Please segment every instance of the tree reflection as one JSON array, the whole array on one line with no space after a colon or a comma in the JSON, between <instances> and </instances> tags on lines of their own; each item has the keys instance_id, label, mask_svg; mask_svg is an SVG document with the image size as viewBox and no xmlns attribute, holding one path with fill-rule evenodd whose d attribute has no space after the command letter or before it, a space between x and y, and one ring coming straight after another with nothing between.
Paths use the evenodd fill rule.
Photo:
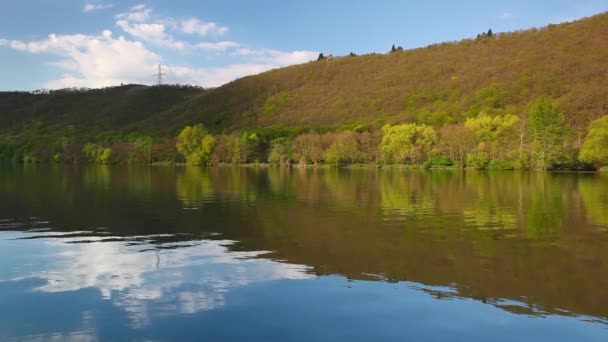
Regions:
<instances>
[{"instance_id":1,"label":"tree reflection","mask_svg":"<svg viewBox=\"0 0 608 342\"><path fill-rule=\"evenodd\" d=\"M608 175L602 174L595 177L583 177L579 178L578 189L582 197L585 207L585 211L589 220L590 221L598 225L603 226L603 229L608 229Z\"/></svg>"}]
</instances>

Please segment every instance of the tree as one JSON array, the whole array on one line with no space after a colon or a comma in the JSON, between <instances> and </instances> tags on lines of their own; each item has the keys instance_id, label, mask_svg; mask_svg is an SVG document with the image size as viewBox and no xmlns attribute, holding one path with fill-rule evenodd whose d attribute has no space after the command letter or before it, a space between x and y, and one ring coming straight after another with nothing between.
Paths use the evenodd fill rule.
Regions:
<instances>
[{"instance_id":1,"label":"tree","mask_svg":"<svg viewBox=\"0 0 608 342\"><path fill-rule=\"evenodd\" d=\"M516 125L519 121L519 117L509 114L502 116L499 115L492 117L482 111L477 117L467 119L465 125L476 137L478 144L478 152L482 151L488 153L489 157L499 159L508 153L515 140L516 132Z\"/></svg>"},{"instance_id":2,"label":"tree","mask_svg":"<svg viewBox=\"0 0 608 342\"><path fill-rule=\"evenodd\" d=\"M209 135L202 124L194 126L186 126L179 135L176 145L178 150L184 157L189 165L206 165L209 161L209 159L216 145L216 140L210 133Z\"/></svg>"},{"instance_id":3,"label":"tree","mask_svg":"<svg viewBox=\"0 0 608 342\"><path fill-rule=\"evenodd\" d=\"M148 164L152 163L154 146L153 141L151 137L143 137L134 141L133 146L133 150L131 151L130 160L133 162L144 163Z\"/></svg>"},{"instance_id":4,"label":"tree","mask_svg":"<svg viewBox=\"0 0 608 342\"><path fill-rule=\"evenodd\" d=\"M397 49L395 45L393 44L390 52L393 53L397 51Z\"/></svg>"},{"instance_id":5,"label":"tree","mask_svg":"<svg viewBox=\"0 0 608 342\"><path fill-rule=\"evenodd\" d=\"M323 141L318 133L311 132L299 135L294 140L292 144L294 155L297 158L302 162L307 163L305 162L311 161L315 164L319 163L322 160L324 151L325 150Z\"/></svg>"},{"instance_id":6,"label":"tree","mask_svg":"<svg viewBox=\"0 0 608 342\"><path fill-rule=\"evenodd\" d=\"M475 138L470 130L463 124L457 125L449 125L442 127L440 131L441 141L440 147L443 151L443 152L448 154L452 161L460 163L461 167L465 165L467 156L475 147Z\"/></svg>"},{"instance_id":7,"label":"tree","mask_svg":"<svg viewBox=\"0 0 608 342\"><path fill-rule=\"evenodd\" d=\"M493 29L489 29L486 35L489 37L493 37L494 35L493 31L491 30Z\"/></svg>"},{"instance_id":8,"label":"tree","mask_svg":"<svg viewBox=\"0 0 608 342\"><path fill-rule=\"evenodd\" d=\"M380 145L380 149L385 160L389 162L410 163L415 163L424 161L431 148L437 144L438 140L437 134L433 128L424 124L420 125L412 123L392 126L388 125L383 127L384 135Z\"/></svg>"},{"instance_id":9,"label":"tree","mask_svg":"<svg viewBox=\"0 0 608 342\"><path fill-rule=\"evenodd\" d=\"M317 61L320 61L325 59L324 55L322 54L324 53L319 53Z\"/></svg>"},{"instance_id":10,"label":"tree","mask_svg":"<svg viewBox=\"0 0 608 342\"><path fill-rule=\"evenodd\" d=\"M528 118L528 125L530 137L532 138L532 145L533 161L536 167L542 170L546 170L552 167L563 155L563 146L566 132L565 119L563 112L557 108L551 100L547 97L540 97L530 108Z\"/></svg>"},{"instance_id":11,"label":"tree","mask_svg":"<svg viewBox=\"0 0 608 342\"><path fill-rule=\"evenodd\" d=\"M291 145L287 138L283 137L275 139L271 142L271 147L270 152L268 158L268 162L272 164L278 165L282 165L290 163Z\"/></svg>"},{"instance_id":12,"label":"tree","mask_svg":"<svg viewBox=\"0 0 608 342\"><path fill-rule=\"evenodd\" d=\"M327 149L324 154L324 158L326 162L334 164L346 165L355 162L359 159L360 150L355 132L343 132L343 133L337 134L332 144Z\"/></svg>"},{"instance_id":13,"label":"tree","mask_svg":"<svg viewBox=\"0 0 608 342\"><path fill-rule=\"evenodd\" d=\"M114 162L112 150L109 148L103 148L99 156L99 162L102 164L110 164Z\"/></svg>"},{"instance_id":14,"label":"tree","mask_svg":"<svg viewBox=\"0 0 608 342\"><path fill-rule=\"evenodd\" d=\"M608 165L608 115L605 116L592 122L590 128L580 152L579 160L585 163L594 164L598 166Z\"/></svg>"}]
</instances>

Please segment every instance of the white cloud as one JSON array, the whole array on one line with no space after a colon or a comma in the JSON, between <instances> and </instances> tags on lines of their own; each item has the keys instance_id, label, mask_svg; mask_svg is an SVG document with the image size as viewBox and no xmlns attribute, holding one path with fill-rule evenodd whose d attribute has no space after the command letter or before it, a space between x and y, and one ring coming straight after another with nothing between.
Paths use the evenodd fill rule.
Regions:
<instances>
[{"instance_id":1,"label":"white cloud","mask_svg":"<svg viewBox=\"0 0 608 342\"><path fill-rule=\"evenodd\" d=\"M28 42L3 40L4 45L8 45L17 50L33 53L49 53L61 56L60 60L46 63L67 71L60 78L47 82L44 86L48 88L85 87L101 87L115 85L122 83L151 83L156 64L161 63L161 57L148 49L140 42L130 41L121 36L115 39L111 31L105 30L100 36L74 35L50 35L44 40ZM253 61L249 63L237 63L219 67L197 68L180 65L170 65L166 67L167 81L173 83L182 83L213 87L218 86L242 77L289 65L303 63L314 59L318 53L310 51L298 51L288 52L266 49L257 50L249 49L239 49L232 54L238 56L249 56ZM220 42L216 43L199 43L194 47L221 51L238 45L233 42Z\"/></svg>"},{"instance_id":2,"label":"white cloud","mask_svg":"<svg viewBox=\"0 0 608 342\"><path fill-rule=\"evenodd\" d=\"M133 11L137 11L145 9L147 7L143 4L139 4L137 5L136 5L130 8L132 12Z\"/></svg>"},{"instance_id":3,"label":"white cloud","mask_svg":"<svg viewBox=\"0 0 608 342\"><path fill-rule=\"evenodd\" d=\"M111 4L97 3L91 2L89 3L85 3L84 7L83 8L83 12L87 13L89 12L106 9L113 7L113 5Z\"/></svg>"},{"instance_id":4,"label":"white cloud","mask_svg":"<svg viewBox=\"0 0 608 342\"><path fill-rule=\"evenodd\" d=\"M103 298L124 311L129 317L133 327L145 327L154 316L167 315L190 314L223 306L231 290L251 284L283 279L315 279L308 266L275 262L260 258L266 251L230 251L231 240L215 241L206 240L189 242L189 248L177 243L163 246L179 248L156 249L153 244L129 244L130 241L118 242L96 242L71 244L66 242L78 241L78 237L65 239L37 240L42 250L49 251L48 262L43 269L22 272L10 277L14 280L36 278L44 280L44 284L33 290L52 293L74 291L86 288L96 288Z\"/></svg>"},{"instance_id":5,"label":"white cloud","mask_svg":"<svg viewBox=\"0 0 608 342\"><path fill-rule=\"evenodd\" d=\"M150 19L152 10L141 4L131 7L129 11L125 13L120 13L116 15L116 18L125 20L139 22L143 22Z\"/></svg>"},{"instance_id":6,"label":"white cloud","mask_svg":"<svg viewBox=\"0 0 608 342\"><path fill-rule=\"evenodd\" d=\"M149 79L154 70L154 66L161 61L160 56L146 49L142 43L127 40L123 37L114 38L109 30L105 30L101 36L91 36L79 34L75 35L49 35L46 40L27 42L12 40L9 45L14 49L34 53L50 53L60 56L62 60L51 62L53 65L71 72L58 79L50 81L44 85L49 88L78 87L99 87L115 85L122 83L146 83Z\"/></svg>"},{"instance_id":7,"label":"white cloud","mask_svg":"<svg viewBox=\"0 0 608 342\"><path fill-rule=\"evenodd\" d=\"M206 50L219 51L226 51L227 49L234 48L240 46L240 44L236 42L230 41L220 41L218 42L203 42L195 44L194 47Z\"/></svg>"},{"instance_id":8,"label":"white cloud","mask_svg":"<svg viewBox=\"0 0 608 342\"><path fill-rule=\"evenodd\" d=\"M505 12L501 14L501 18L504 19L508 19L513 17L514 15L513 13L509 12Z\"/></svg>"},{"instance_id":9,"label":"white cloud","mask_svg":"<svg viewBox=\"0 0 608 342\"><path fill-rule=\"evenodd\" d=\"M197 84L206 87L216 87L245 76L257 74L273 69L290 65L304 63L314 59L319 52L305 51L286 52L274 50L248 50L256 54L253 63L232 64L226 66L211 68L193 68L181 66L169 66L166 71L169 76L180 83Z\"/></svg>"},{"instance_id":10,"label":"white cloud","mask_svg":"<svg viewBox=\"0 0 608 342\"><path fill-rule=\"evenodd\" d=\"M257 61L278 66L284 66L304 63L316 59L319 52L309 51L296 51L288 52L271 49L255 49L241 48L233 52L232 55L237 56L244 56L249 57Z\"/></svg>"},{"instance_id":11,"label":"white cloud","mask_svg":"<svg viewBox=\"0 0 608 342\"><path fill-rule=\"evenodd\" d=\"M122 30L128 33L133 37L144 41L148 41L158 45L180 50L186 48L186 43L176 40L166 32L166 25L159 23L130 23L125 20L118 20L116 23Z\"/></svg>"},{"instance_id":12,"label":"white cloud","mask_svg":"<svg viewBox=\"0 0 608 342\"><path fill-rule=\"evenodd\" d=\"M82 87L101 87L129 83L149 84L154 82L153 76L157 64L164 62L161 56L148 48L147 44L155 48L177 50L203 54L207 53L222 54L226 65L214 67L195 67L184 65L173 65L165 61L166 83L181 83L211 87L215 87L242 77L289 65L307 62L316 59L318 52L308 51L283 51L271 49L253 49L243 47L241 43L227 40L221 41L187 42L175 39L171 33L177 32L201 35L217 35L225 33L228 29L213 23L206 23L194 18L181 21L170 18L152 18L152 10L142 4L131 7L127 12L116 15L116 26L133 38L115 37L110 30L105 30L99 35L87 35L83 34L63 35L50 34L45 40L29 41L0 39L0 46L7 46L16 50L37 54L54 54L60 58L43 63L58 68L63 75L41 86L49 88Z\"/></svg>"},{"instance_id":13,"label":"white cloud","mask_svg":"<svg viewBox=\"0 0 608 342\"><path fill-rule=\"evenodd\" d=\"M181 29L184 33L191 34L196 34L201 36L205 36L214 35L219 36L225 34L229 30L228 27L218 25L217 23L211 22L203 22L195 18L191 18L181 21Z\"/></svg>"}]
</instances>

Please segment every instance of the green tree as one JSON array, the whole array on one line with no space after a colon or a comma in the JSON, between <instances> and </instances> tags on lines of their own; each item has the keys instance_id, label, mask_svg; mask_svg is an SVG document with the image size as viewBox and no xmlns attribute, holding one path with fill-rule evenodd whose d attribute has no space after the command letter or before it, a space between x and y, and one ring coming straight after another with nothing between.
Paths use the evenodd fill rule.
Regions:
<instances>
[{"instance_id":1,"label":"green tree","mask_svg":"<svg viewBox=\"0 0 608 342\"><path fill-rule=\"evenodd\" d=\"M83 147L83 153L87 159L90 163L99 164L108 164L115 163L114 155L111 149L96 144L88 143Z\"/></svg>"},{"instance_id":2,"label":"green tree","mask_svg":"<svg viewBox=\"0 0 608 342\"><path fill-rule=\"evenodd\" d=\"M136 139L133 143L133 149L130 155L130 160L131 162L151 164L153 160L153 141L151 137L143 137Z\"/></svg>"},{"instance_id":3,"label":"green tree","mask_svg":"<svg viewBox=\"0 0 608 342\"><path fill-rule=\"evenodd\" d=\"M412 163L423 162L431 150L438 142L438 137L436 131L431 127L424 124L420 125L412 123L392 126L388 125L383 127L384 135L380 145L381 152L385 161L403 163Z\"/></svg>"},{"instance_id":4,"label":"green tree","mask_svg":"<svg viewBox=\"0 0 608 342\"><path fill-rule=\"evenodd\" d=\"M529 134L532 140L533 165L542 170L546 170L555 165L563 155L563 145L565 140L566 128L566 123L564 113L556 107L554 103L547 97L540 97L530 108L528 118L528 122Z\"/></svg>"},{"instance_id":5,"label":"green tree","mask_svg":"<svg viewBox=\"0 0 608 342\"><path fill-rule=\"evenodd\" d=\"M268 162L272 164L278 165L282 165L288 162L290 158L291 150L291 142L288 141L287 138L282 137L275 139L271 142L271 147L270 152L268 158Z\"/></svg>"},{"instance_id":6,"label":"green tree","mask_svg":"<svg viewBox=\"0 0 608 342\"><path fill-rule=\"evenodd\" d=\"M481 152L485 153L492 159L500 159L505 157L511 150L515 148L514 143L516 141L518 117L510 114L507 114L503 116L499 115L492 117L482 111L477 117L467 119L464 126L473 133L478 143L477 152Z\"/></svg>"},{"instance_id":7,"label":"green tree","mask_svg":"<svg viewBox=\"0 0 608 342\"><path fill-rule=\"evenodd\" d=\"M112 150L109 148L101 148L99 151L99 157L98 159L99 163L106 164L111 164L114 162Z\"/></svg>"},{"instance_id":8,"label":"green tree","mask_svg":"<svg viewBox=\"0 0 608 342\"><path fill-rule=\"evenodd\" d=\"M202 124L194 126L186 126L181 132L178 137L176 146L178 150L184 157L189 165L206 165L216 145L216 139L210 134L206 130Z\"/></svg>"},{"instance_id":9,"label":"green tree","mask_svg":"<svg viewBox=\"0 0 608 342\"><path fill-rule=\"evenodd\" d=\"M355 132L345 132L340 134L336 135L334 141L324 153L324 158L326 162L334 164L346 165L355 162L359 159L360 150Z\"/></svg>"},{"instance_id":10,"label":"green tree","mask_svg":"<svg viewBox=\"0 0 608 342\"><path fill-rule=\"evenodd\" d=\"M597 166L602 166L608 164L608 115L592 122L590 128L580 152L579 160L585 163L594 164Z\"/></svg>"}]
</instances>

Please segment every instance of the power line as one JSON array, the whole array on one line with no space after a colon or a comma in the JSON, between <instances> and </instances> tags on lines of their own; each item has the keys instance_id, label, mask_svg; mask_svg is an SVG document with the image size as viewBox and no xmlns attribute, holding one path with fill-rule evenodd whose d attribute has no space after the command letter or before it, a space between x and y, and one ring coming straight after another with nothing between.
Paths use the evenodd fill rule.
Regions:
<instances>
[{"instance_id":1,"label":"power line","mask_svg":"<svg viewBox=\"0 0 608 342\"><path fill-rule=\"evenodd\" d=\"M165 76L165 73L163 73L162 65L160 64L158 64L158 70L156 74L153 75L157 77L157 85L159 85L159 86L163 84L163 76Z\"/></svg>"}]
</instances>

